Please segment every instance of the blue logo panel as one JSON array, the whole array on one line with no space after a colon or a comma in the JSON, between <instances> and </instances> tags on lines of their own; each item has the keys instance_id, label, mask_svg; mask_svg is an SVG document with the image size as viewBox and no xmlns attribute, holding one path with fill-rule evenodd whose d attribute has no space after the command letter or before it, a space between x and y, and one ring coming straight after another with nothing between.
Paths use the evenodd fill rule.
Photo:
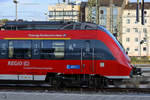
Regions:
<instances>
[{"instance_id":1,"label":"blue logo panel","mask_svg":"<svg viewBox=\"0 0 150 100\"><path fill-rule=\"evenodd\" d=\"M80 69L80 65L67 65L67 69Z\"/></svg>"}]
</instances>

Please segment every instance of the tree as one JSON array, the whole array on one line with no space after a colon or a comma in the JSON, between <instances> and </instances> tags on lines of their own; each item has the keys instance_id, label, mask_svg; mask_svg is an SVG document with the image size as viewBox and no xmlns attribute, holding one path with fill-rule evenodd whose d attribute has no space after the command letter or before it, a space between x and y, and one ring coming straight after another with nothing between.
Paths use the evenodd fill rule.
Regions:
<instances>
[{"instance_id":1,"label":"tree","mask_svg":"<svg viewBox=\"0 0 150 100\"><path fill-rule=\"evenodd\" d=\"M10 20L6 19L1 19L0 22L4 23Z\"/></svg>"}]
</instances>

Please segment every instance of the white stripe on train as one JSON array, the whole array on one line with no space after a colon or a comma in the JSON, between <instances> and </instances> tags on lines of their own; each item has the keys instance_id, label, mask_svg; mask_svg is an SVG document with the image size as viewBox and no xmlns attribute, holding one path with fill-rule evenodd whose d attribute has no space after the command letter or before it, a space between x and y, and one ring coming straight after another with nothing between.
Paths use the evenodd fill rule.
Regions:
<instances>
[{"instance_id":1,"label":"white stripe on train","mask_svg":"<svg viewBox=\"0 0 150 100\"><path fill-rule=\"evenodd\" d=\"M44 81L46 77L46 75L13 75L1 74L0 76L0 80L27 80L40 81ZM128 79L131 77L127 76L104 76L110 79Z\"/></svg>"},{"instance_id":2,"label":"white stripe on train","mask_svg":"<svg viewBox=\"0 0 150 100\"><path fill-rule=\"evenodd\" d=\"M44 81L46 77L46 75L13 75L1 74L0 76L0 80L31 80L40 81Z\"/></svg>"}]
</instances>

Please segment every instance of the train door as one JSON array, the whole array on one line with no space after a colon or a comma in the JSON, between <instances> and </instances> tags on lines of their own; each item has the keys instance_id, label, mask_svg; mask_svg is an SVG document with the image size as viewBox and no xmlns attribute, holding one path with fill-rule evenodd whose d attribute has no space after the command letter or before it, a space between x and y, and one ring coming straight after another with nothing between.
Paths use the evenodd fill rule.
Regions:
<instances>
[{"instance_id":1,"label":"train door","mask_svg":"<svg viewBox=\"0 0 150 100\"><path fill-rule=\"evenodd\" d=\"M68 66L69 66L68 69L72 69L72 70L76 69L74 70L79 71L84 74L94 73L95 71L95 63L96 63L94 59L95 59L94 55L95 51L93 44L95 43L91 40L69 40L66 42L66 46L65 59L68 60L68 59L72 61L71 62L67 62ZM74 66L71 66L72 65Z\"/></svg>"},{"instance_id":2,"label":"train door","mask_svg":"<svg viewBox=\"0 0 150 100\"><path fill-rule=\"evenodd\" d=\"M82 44L83 46L82 47L84 48L81 48L81 72L86 73L91 73L91 74L95 72L95 62L94 57L95 59L94 55L94 51L95 51L93 44L92 46L93 42L92 40L84 40Z\"/></svg>"}]
</instances>

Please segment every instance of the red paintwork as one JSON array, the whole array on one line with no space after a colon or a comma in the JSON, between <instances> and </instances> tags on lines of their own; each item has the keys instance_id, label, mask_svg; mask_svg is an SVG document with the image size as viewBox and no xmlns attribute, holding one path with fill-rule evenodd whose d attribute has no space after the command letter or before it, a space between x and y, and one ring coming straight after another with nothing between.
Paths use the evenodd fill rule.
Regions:
<instances>
[{"instance_id":1,"label":"red paintwork","mask_svg":"<svg viewBox=\"0 0 150 100\"><path fill-rule=\"evenodd\" d=\"M31 59L27 60L19 59L0 59L0 74L18 74L39 75L45 75L49 72L61 73L68 74L98 74L104 76L129 76L132 69L129 64L130 62L128 58L124 52L122 52L118 45L115 42L108 34L99 30L58 30L60 31L52 30L32 30L26 31L28 30L24 30L20 31L18 30L16 31L0 31L0 39L11 38L62 38L81 39L91 39L100 40L106 44L107 46L111 51L116 60L98 60L94 61L95 65L94 72L93 72L91 67L92 65L92 61L88 60L84 60L83 63L84 65L85 63L85 67L82 72L81 69L67 69L67 65L80 65L82 61L78 60L35 60ZM9 62L7 61L15 61L25 63L23 62L28 61L29 65L25 66L24 64L13 66L15 65L12 66L8 64ZM43 35L47 35L50 34L54 35L58 34L62 36L44 36ZM100 67L100 62L104 62L105 64L105 66L104 67ZM40 69L35 69L35 68L39 68ZM40 36L41 33L42 35L42 36ZM64 35L65 33L66 35L66 36ZM49 68L51 69L46 69ZM32 33L32 37L31 35Z\"/></svg>"}]
</instances>

